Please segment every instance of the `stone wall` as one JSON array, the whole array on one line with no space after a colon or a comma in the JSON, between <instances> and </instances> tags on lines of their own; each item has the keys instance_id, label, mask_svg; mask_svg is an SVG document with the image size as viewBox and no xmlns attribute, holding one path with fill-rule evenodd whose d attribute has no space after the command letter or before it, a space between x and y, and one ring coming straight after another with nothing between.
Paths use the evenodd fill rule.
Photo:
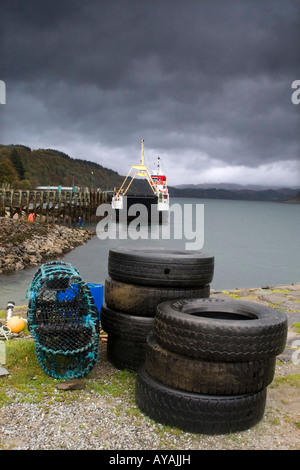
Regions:
<instances>
[{"instance_id":1,"label":"stone wall","mask_svg":"<svg viewBox=\"0 0 300 470\"><path fill-rule=\"evenodd\" d=\"M0 274L5 274L24 269L27 267L39 266L45 262L59 258L76 247L85 243L95 235L95 231L77 228L73 228L57 225L50 226L36 222L31 223L26 221L22 221L6 218L0 218Z\"/></svg>"}]
</instances>

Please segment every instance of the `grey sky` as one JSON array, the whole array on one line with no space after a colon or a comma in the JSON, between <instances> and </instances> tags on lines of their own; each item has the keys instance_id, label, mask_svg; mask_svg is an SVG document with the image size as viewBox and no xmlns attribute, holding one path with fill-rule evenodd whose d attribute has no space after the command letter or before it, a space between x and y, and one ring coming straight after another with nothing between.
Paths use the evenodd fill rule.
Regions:
<instances>
[{"instance_id":1,"label":"grey sky","mask_svg":"<svg viewBox=\"0 0 300 470\"><path fill-rule=\"evenodd\" d=\"M6 104L0 107L0 144L20 143L35 148L55 148L75 157L95 161L124 175L140 159L140 140L145 139L145 157L150 168L157 154L162 157L170 186L185 183L229 182L291 186L300 185L299 140L300 107L291 103L292 82L300 78L300 2L296 0L104 0L93 1L61 0L1 0L0 8L1 36L1 58L0 79L6 83Z\"/></svg>"}]
</instances>

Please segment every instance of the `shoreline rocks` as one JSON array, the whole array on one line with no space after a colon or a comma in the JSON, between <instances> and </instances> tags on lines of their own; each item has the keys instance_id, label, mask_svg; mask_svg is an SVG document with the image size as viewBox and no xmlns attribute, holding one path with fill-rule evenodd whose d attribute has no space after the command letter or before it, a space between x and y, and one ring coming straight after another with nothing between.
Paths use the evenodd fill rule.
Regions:
<instances>
[{"instance_id":1,"label":"shoreline rocks","mask_svg":"<svg viewBox=\"0 0 300 470\"><path fill-rule=\"evenodd\" d=\"M35 222L31 223L23 220L18 220L2 217L0 219L0 274L6 274L25 269L25 268L37 266L46 262L62 256L76 247L85 243L95 235L95 230L91 229L85 229L56 225L48 225L43 223Z\"/></svg>"}]
</instances>

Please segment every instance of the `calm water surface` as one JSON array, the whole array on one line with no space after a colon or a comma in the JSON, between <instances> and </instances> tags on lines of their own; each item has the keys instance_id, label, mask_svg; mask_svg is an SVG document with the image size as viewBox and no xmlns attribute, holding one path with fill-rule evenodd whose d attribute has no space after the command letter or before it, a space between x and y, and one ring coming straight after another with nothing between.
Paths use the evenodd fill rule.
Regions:
<instances>
[{"instance_id":1,"label":"calm water surface","mask_svg":"<svg viewBox=\"0 0 300 470\"><path fill-rule=\"evenodd\" d=\"M300 204L288 204L241 201L186 199L172 198L170 204L192 204L195 212L195 204L204 204L204 243L202 251L215 255L215 268L214 277L211 287L218 290L288 284L300 281L300 255L299 244L300 222ZM77 248L61 259L72 264L80 273L86 282L103 284L107 275L107 265L109 248L121 245L138 246L163 246L178 249L184 249L187 239L156 240L146 239L100 240L96 235L86 244ZM37 267L0 277L0 309L6 308L7 302L12 299L17 305L27 305L26 292L30 285ZM173 229L174 219L170 218L170 230L171 236L175 233ZM120 229L124 231L126 226L121 225Z\"/></svg>"}]
</instances>

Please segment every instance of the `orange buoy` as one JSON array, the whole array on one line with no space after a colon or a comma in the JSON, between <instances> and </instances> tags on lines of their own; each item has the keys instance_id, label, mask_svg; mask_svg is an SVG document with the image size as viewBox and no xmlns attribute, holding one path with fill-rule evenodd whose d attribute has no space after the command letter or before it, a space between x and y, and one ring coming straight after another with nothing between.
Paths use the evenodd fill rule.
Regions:
<instances>
[{"instance_id":1,"label":"orange buoy","mask_svg":"<svg viewBox=\"0 0 300 470\"><path fill-rule=\"evenodd\" d=\"M12 333L19 333L24 329L25 325L25 321L21 317L17 316L12 316L7 322L7 327L9 327Z\"/></svg>"}]
</instances>

